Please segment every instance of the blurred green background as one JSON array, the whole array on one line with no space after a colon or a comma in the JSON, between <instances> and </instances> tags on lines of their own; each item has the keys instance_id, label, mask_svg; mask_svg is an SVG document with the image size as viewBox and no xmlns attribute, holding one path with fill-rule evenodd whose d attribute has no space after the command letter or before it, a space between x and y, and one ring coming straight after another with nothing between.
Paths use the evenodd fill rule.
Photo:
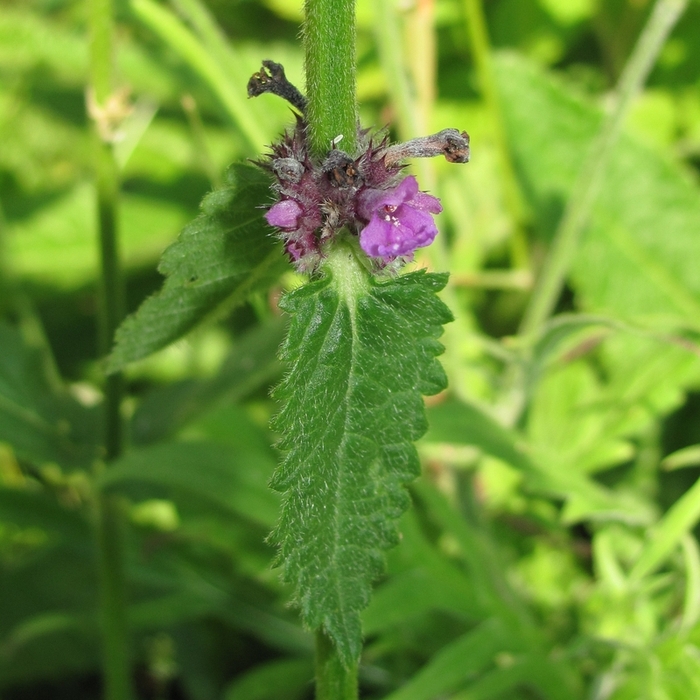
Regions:
<instances>
[{"instance_id":1,"label":"blurred green background","mask_svg":"<svg viewBox=\"0 0 700 700\"><path fill-rule=\"evenodd\" d=\"M413 491L415 507L402 521L403 538L364 618L363 697L397 700L572 700L696 700L700 695L700 554L694 529L700 516L700 29L700 3L692 2L666 42L613 150L555 315L533 333L518 332L524 312L566 206L579 195L579 173L652 4L649 0L487 0L483 5L492 51L474 43L474 0L358 0L357 85L362 120L402 139L452 127L470 131L473 157L469 166L415 162L422 186L442 198L441 237L416 263L452 273L445 299L457 318L444 335L450 390L429 405L430 430L419 446L425 474ZM276 408L268 393L282 371L275 354L285 326L275 304L280 292L300 282L290 271L223 319L127 369L130 451L106 472L95 474L102 374L96 346L98 265L92 141L86 103L89 60L86 0L0 0L0 470L0 697L4 700L89 699L101 696L93 510L96 492L120 493L129 516L128 573L135 684L141 699L299 700L312 697L312 638L300 626L271 562L275 553L264 541L276 518L278 498L266 485L277 458L267 423ZM116 156L121 169L120 232L130 311L162 284L156 262L231 162L256 157L291 121L291 111L271 94L247 101L246 80L268 58L284 64L291 81L303 87L303 59L299 37L302 9L297 0L117 0ZM479 73L479 61L494 61L492 74Z\"/></svg>"}]
</instances>

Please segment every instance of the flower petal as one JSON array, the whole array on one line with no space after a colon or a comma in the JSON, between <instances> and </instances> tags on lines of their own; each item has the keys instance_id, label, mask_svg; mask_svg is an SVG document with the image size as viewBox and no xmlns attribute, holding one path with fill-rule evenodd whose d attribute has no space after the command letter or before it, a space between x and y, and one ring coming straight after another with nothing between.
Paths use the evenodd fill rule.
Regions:
<instances>
[{"instance_id":1,"label":"flower petal","mask_svg":"<svg viewBox=\"0 0 700 700\"><path fill-rule=\"evenodd\" d=\"M407 203L398 207L394 215L382 217L376 214L372 218L369 223L360 233L360 245L364 252L371 257L380 257L388 261L397 257L410 255L418 248L430 245L437 234L437 229L430 214L414 208Z\"/></svg>"},{"instance_id":2,"label":"flower petal","mask_svg":"<svg viewBox=\"0 0 700 700\"><path fill-rule=\"evenodd\" d=\"M383 190L371 188L367 188L359 193L357 203L357 211L360 216L365 219L370 219L373 213L384 207L391 207L395 208L411 199L418 191L418 184L415 176L407 176L395 188L388 190Z\"/></svg>"},{"instance_id":3,"label":"flower petal","mask_svg":"<svg viewBox=\"0 0 700 700\"><path fill-rule=\"evenodd\" d=\"M297 229L299 225L299 219L302 213L302 208L296 200L292 199L286 199L278 202L274 205L266 212L265 217L268 223L272 226L285 230L293 231Z\"/></svg>"},{"instance_id":4,"label":"flower petal","mask_svg":"<svg viewBox=\"0 0 700 700\"><path fill-rule=\"evenodd\" d=\"M360 246L365 253L371 257L383 257L386 255L385 251L390 244L391 227L391 223L374 215L368 224L360 233Z\"/></svg>"},{"instance_id":5,"label":"flower petal","mask_svg":"<svg viewBox=\"0 0 700 700\"><path fill-rule=\"evenodd\" d=\"M438 214L442 212L442 207L439 199L438 198L424 192L418 191L413 197L409 204L417 209L429 212L433 214Z\"/></svg>"}]
</instances>

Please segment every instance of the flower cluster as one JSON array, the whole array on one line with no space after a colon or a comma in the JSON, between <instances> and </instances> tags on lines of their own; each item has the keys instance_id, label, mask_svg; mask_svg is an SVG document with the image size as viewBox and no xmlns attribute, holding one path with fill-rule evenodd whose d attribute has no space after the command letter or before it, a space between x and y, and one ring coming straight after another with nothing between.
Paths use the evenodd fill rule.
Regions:
<instances>
[{"instance_id":1,"label":"flower cluster","mask_svg":"<svg viewBox=\"0 0 700 700\"><path fill-rule=\"evenodd\" d=\"M367 131L359 130L357 153L351 155L341 150L333 143L325 159L320 162L309 154L306 139L306 124L303 117L305 98L286 79L281 65L265 60L262 70L251 78L247 91L252 97L269 91L288 99L301 113L294 129L285 134L281 141L272 145L270 155L258 164L272 173L277 200L264 215L269 224L279 230L289 256L299 271L312 273L322 259L325 245L343 229L359 237L360 248L381 267L397 260L411 260L415 249L431 244L438 232L432 217L442 210L439 199L420 190L415 177L402 175L402 161L407 158L443 155L451 162L467 162L469 158L469 137L465 132L449 129L401 144L390 144L387 137L370 137Z\"/></svg>"}]
</instances>

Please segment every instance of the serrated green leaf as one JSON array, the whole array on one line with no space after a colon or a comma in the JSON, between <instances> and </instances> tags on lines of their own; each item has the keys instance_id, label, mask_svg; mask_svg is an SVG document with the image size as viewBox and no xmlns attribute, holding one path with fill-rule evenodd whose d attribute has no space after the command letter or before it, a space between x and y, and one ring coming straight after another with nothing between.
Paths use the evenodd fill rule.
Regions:
<instances>
[{"instance_id":1,"label":"serrated green leaf","mask_svg":"<svg viewBox=\"0 0 700 700\"><path fill-rule=\"evenodd\" d=\"M357 660L361 646L360 611L368 604L371 582L383 571L383 551L398 542L396 520L410 501L403 485L419 474L419 463L413 443L427 429L421 394L437 394L447 382L436 356L443 351L437 339L452 315L435 294L446 284L446 276L417 272L383 282L372 281L356 259L341 249L329 258L326 277L286 295L281 305L291 316L291 326L281 355L291 370L275 393L284 403L274 425L282 435L279 445L287 454L272 480L272 487L285 493L282 514L272 538L279 546L279 562L283 564L285 580L292 582L305 624L315 629L323 628L333 640L345 665Z\"/></svg>"},{"instance_id":2,"label":"serrated green leaf","mask_svg":"<svg viewBox=\"0 0 700 700\"><path fill-rule=\"evenodd\" d=\"M166 276L162 290L144 302L135 314L128 318L117 332L115 347L109 359L108 371L115 371L164 347L183 336L205 319L243 302L249 294L270 285L285 267L285 257L264 221L262 206L270 199L269 180L257 167L236 163L228 170L226 186L209 194L202 202L202 213L182 231L177 241L164 252L158 270Z\"/></svg>"}]
</instances>

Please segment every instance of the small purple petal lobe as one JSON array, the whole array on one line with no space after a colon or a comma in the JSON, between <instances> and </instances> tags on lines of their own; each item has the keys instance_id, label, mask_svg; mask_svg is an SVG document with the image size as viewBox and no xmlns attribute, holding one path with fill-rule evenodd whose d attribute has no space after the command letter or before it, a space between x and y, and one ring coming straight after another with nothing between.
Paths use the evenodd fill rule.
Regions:
<instances>
[{"instance_id":1,"label":"small purple petal lobe","mask_svg":"<svg viewBox=\"0 0 700 700\"><path fill-rule=\"evenodd\" d=\"M364 252L371 257L381 257L388 261L397 257L411 255L416 249L431 244L437 234L437 230L431 214L441 213L442 208L437 198L419 191L415 177L408 176L392 190L376 190L368 189L359 194L358 213L369 222L360 233L360 245Z\"/></svg>"},{"instance_id":2,"label":"small purple petal lobe","mask_svg":"<svg viewBox=\"0 0 700 700\"><path fill-rule=\"evenodd\" d=\"M293 199L286 199L278 202L274 205L266 212L265 217L268 223L272 226L285 230L291 231L296 230L299 226L299 220L302 213L302 207Z\"/></svg>"},{"instance_id":3,"label":"small purple petal lobe","mask_svg":"<svg viewBox=\"0 0 700 700\"><path fill-rule=\"evenodd\" d=\"M429 212L433 214L438 214L442 212L442 207L439 199L433 196L423 192L418 192L414 197L411 206L418 209Z\"/></svg>"}]
</instances>

